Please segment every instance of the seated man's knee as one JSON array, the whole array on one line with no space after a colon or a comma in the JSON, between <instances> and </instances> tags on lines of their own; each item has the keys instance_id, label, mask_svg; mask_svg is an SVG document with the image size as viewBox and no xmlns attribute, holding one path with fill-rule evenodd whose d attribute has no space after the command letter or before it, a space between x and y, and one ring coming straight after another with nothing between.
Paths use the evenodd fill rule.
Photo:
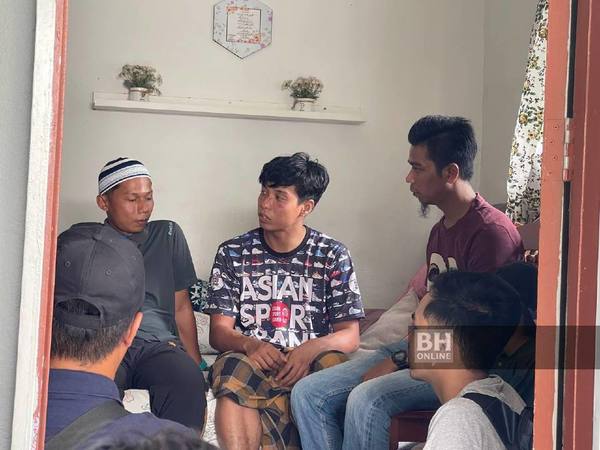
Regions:
<instances>
[{"instance_id":1,"label":"seated man's knee","mask_svg":"<svg viewBox=\"0 0 600 450\"><path fill-rule=\"evenodd\" d=\"M340 351L334 350L329 350L321 353L316 356L311 365L311 370L315 373L325 369L333 367L348 361L349 360L348 355Z\"/></svg>"},{"instance_id":2,"label":"seated man's knee","mask_svg":"<svg viewBox=\"0 0 600 450\"><path fill-rule=\"evenodd\" d=\"M293 387L291 394L291 398L292 406L295 404L299 404L309 400L310 397L313 392L311 388L313 384L308 381L307 383L308 377L305 377L297 382Z\"/></svg>"},{"instance_id":3,"label":"seated man's knee","mask_svg":"<svg viewBox=\"0 0 600 450\"><path fill-rule=\"evenodd\" d=\"M291 393L290 403L293 417L299 420L308 414L310 415L320 409L320 403L323 398L316 389L316 385L310 380L311 376L309 376L298 381L294 386Z\"/></svg>"},{"instance_id":4,"label":"seated man's knee","mask_svg":"<svg viewBox=\"0 0 600 450\"><path fill-rule=\"evenodd\" d=\"M239 366L252 366L248 357L241 353L231 352L224 354L218 358L216 360L210 368L208 377L208 381L213 390L217 391L222 383L225 381L225 377L228 377L235 373Z\"/></svg>"},{"instance_id":5,"label":"seated man's knee","mask_svg":"<svg viewBox=\"0 0 600 450\"><path fill-rule=\"evenodd\" d=\"M199 370L194 371L190 371L185 377L182 383L184 387L188 389L193 392L197 392L199 391L204 393L208 390L206 382L203 373Z\"/></svg>"},{"instance_id":6,"label":"seated man's knee","mask_svg":"<svg viewBox=\"0 0 600 450\"><path fill-rule=\"evenodd\" d=\"M185 398L191 399L199 396L205 397L207 389L206 382L203 373L194 365L188 365L186 364L179 367L175 370L170 371L168 378L165 378L166 383L173 392L177 394L181 401L185 401Z\"/></svg>"},{"instance_id":7,"label":"seated man's knee","mask_svg":"<svg viewBox=\"0 0 600 450\"><path fill-rule=\"evenodd\" d=\"M163 379L165 383L172 386L179 391L184 392L200 392L204 393L206 390L206 383L202 372L189 356L185 354L181 354L178 359L172 361L173 365L169 367L165 368L165 373Z\"/></svg>"},{"instance_id":8,"label":"seated man's knee","mask_svg":"<svg viewBox=\"0 0 600 450\"><path fill-rule=\"evenodd\" d=\"M375 403L381 394L381 390L378 384L375 380L369 380L358 385L351 391L348 397L347 405L346 407L347 411L361 412L368 408Z\"/></svg>"},{"instance_id":9,"label":"seated man's knee","mask_svg":"<svg viewBox=\"0 0 600 450\"><path fill-rule=\"evenodd\" d=\"M328 392L331 386L325 388L324 384L325 380L321 373L314 373L307 376L299 380L294 386L292 390L292 399L295 395L298 398L309 398L314 395L321 396L323 391Z\"/></svg>"},{"instance_id":10,"label":"seated man's knee","mask_svg":"<svg viewBox=\"0 0 600 450\"><path fill-rule=\"evenodd\" d=\"M299 380L294 386L291 393L291 403L294 410L301 407L304 408L308 407L310 409L320 406L328 401L332 393L331 384L326 382L326 377L322 377L322 373L315 373Z\"/></svg>"}]
</instances>

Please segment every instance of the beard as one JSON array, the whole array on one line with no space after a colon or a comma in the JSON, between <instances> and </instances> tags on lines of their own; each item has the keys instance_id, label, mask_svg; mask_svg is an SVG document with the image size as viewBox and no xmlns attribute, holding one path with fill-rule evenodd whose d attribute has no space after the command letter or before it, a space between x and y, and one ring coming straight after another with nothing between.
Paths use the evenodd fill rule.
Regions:
<instances>
[{"instance_id":1,"label":"beard","mask_svg":"<svg viewBox=\"0 0 600 450\"><path fill-rule=\"evenodd\" d=\"M420 216L424 218L425 218L428 216L430 205L422 202L420 204Z\"/></svg>"}]
</instances>

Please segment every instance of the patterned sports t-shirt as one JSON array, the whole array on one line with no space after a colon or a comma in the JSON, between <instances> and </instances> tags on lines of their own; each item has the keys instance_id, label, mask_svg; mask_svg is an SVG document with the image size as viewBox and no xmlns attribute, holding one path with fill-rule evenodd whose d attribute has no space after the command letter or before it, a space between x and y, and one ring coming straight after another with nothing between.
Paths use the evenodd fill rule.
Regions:
<instances>
[{"instance_id":1,"label":"patterned sports t-shirt","mask_svg":"<svg viewBox=\"0 0 600 450\"><path fill-rule=\"evenodd\" d=\"M212 269L208 305L204 311L210 314L222 314L236 318L236 326L244 334L284 347L295 347L310 339L317 338L331 333L333 323L365 317L357 280L349 252L343 244L320 232L307 227L304 240L296 249L288 253L278 253L271 249L265 241L260 227L226 242L219 247Z\"/></svg>"}]
</instances>

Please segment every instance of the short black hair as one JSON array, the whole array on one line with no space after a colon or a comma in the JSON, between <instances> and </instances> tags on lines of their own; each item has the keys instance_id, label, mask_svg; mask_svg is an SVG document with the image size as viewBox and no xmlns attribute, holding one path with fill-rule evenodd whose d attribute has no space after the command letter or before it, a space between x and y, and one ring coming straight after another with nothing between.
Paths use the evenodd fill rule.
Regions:
<instances>
[{"instance_id":1,"label":"short black hair","mask_svg":"<svg viewBox=\"0 0 600 450\"><path fill-rule=\"evenodd\" d=\"M538 270L536 265L528 262L519 261L501 267L497 269L496 274L511 285L519 293L521 301L525 307L533 311L537 310L537 284Z\"/></svg>"},{"instance_id":2,"label":"short black hair","mask_svg":"<svg viewBox=\"0 0 600 450\"><path fill-rule=\"evenodd\" d=\"M329 183L329 176L325 167L316 160L311 160L307 153L299 152L289 156L280 156L273 159L264 165L259 177L259 181L263 186L270 187L283 187L294 186L296 190L300 202L310 199L314 200L316 205L325 191Z\"/></svg>"},{"instance_id":3,"label":"short black hair","mask_svg":"<svg viewBox=\"0 0 600 450\"><path fill-rule=\"evenodd\" d=\"M537 308L537 284L538 270L536 265L531 263L520 261L503 266L496 271L496 274L511 285L519 294L521 303L521 308L524 328L527 335L531 336L535 335L535 320Z\"/></svg>"},{"instance_id":4,"label":"short black hair","mask_svg":"<svg viewBox=\"0 0 600 450\"><path fill-rule=\"evenodd\" d=\"M425 317L434 319L436 325L452 329L453 340L457 343L465 368L488 372L512 335L520 320L521 314L519 295L509 284L494 274L450 271L438 275L433 282L431 292L431 301L426 307L423 313Z\"/></svg>"},{"instance_id":5,"label":"short black hair","mask_svg":"<svg viewBox=\"0 0 600 450\"><path fill-rule=\"evenodd\" d=\"M56 316L53 318L51 344L51 357L77 360L85 364L94 363L100 361L110 354L116 347L119 341L125 334L134 317L124 318L112 326L96 329L90 329L77 327L62 323ZM100 315L98 309L87 302L77 299L73 299L62 302L56 306L68 313L83 315Z\"/></svg>"},{"instance_id":6,"label":"short black hair","mask_svg":"<svg viewBox=\"0 0 600 450\"><path fill-rule=\"evenodd\" d=\"M423 117L414 123L408 133L408 141L412 146L422 145L427 148L429 158L434 162L439 175L448 164L454 163L458 165L460 178L464 180L472 179L474 161L477 151L477 145L472 126L469 120L461 117L434 115Z\"/></svg>"}]
</instances>

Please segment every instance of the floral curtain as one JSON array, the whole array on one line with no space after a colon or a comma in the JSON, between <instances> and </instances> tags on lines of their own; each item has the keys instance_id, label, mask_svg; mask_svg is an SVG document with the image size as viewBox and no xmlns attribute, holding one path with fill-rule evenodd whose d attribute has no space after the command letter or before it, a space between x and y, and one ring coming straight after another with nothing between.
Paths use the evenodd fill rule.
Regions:
<instances>
[{"instance_id":1,"label":"floral curtain","mask_svg":"<svg viewBox=\"0 0 600 450\"><path fill-rule=\"evenodd\" d=\"M546 60L548 12L548 0L539 0L536 10L535 19L530 38L528 59L524 84L512 144L507 189L508 196L506 213L515 223L522 224L531 222L539 218L540 199L541 158L543 139L544 93Z\"/></svg>"}]
</instances>

